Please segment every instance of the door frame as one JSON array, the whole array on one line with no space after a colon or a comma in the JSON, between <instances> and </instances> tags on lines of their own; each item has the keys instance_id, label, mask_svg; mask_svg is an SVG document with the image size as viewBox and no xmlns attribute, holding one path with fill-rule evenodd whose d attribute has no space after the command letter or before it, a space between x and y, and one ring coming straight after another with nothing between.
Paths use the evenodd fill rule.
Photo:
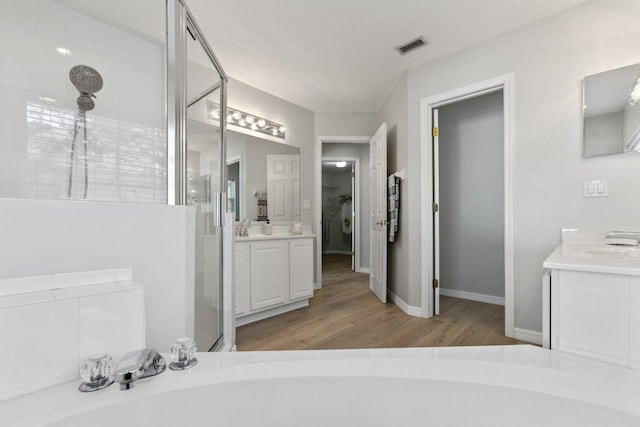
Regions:
<instances>
[{"instance_id":1,"label":"door frame","mask_svg":"<svg viewBox=\"0 0 640 427\"><path fill-rule=\"evenodd\" d=\"M239 163L239 173L241 182L238 188L238 194L240 200L244 200L245 195L246 191L246 166L242 155L238 154L227 158L226 163L227 167L235 163ZM238 215L240 221L246 217L246 206L242 203L239 210Z\"/></svg>"},{"instance_id":2,"label":"door frame","mask_svg":"<svg viewBox=\"0 0 640 427\"><path fill-rule=\"evenodd\" d=\"M361 235L360 230L360 158L354 157L322 157L322 162L334 162L339 161L354 162L354 185L352 197L352 204L355 218L353 218L352 231L352 241L353 263L354 271L361 272L360 257L360 239ZM322 229L321 227L321 232L317 234L320 242L320 251L322 247ZM321 210L321 216L320 221L322 221L322 206L320 206ZM319 288L321 288L323 284L319 283ZM322 204L322 196L320 200ZM322 186L320 189L322 193Z\"/></svg>"},{"instance_id":3,"label":"door frame","mask_svg":"<svg viewBox=\"0 0 640 427\"><path fill-rule=\"evenodd\" d=\"M371 136L352 136L318 135L315 142L314 169L315 208L314 219L314 228L316 232L316 253L315 274L316 278L315 289L320 289L322 286L322 243L321 239L322 225L322 167L322 147L323 143L342 143L369 144Z\"/></svg>"},{"instance_id":4,"label":"door frame","mask_svg":"<svg viewBox=\"0 0 640 427\"><path fill-rule=\"evenodd\" d=\"M504 125L504 212L505 216L504 231L505 263L505 336L515 338L514 291L514 255L513 232L513 202L514 198L513 173L514 121L514 74L509 73L420 100L420 130L421 154L420 158L422 190L421 195L421 252L426 255L421 265L421 286L422 300L421 317L432 317L434 313L434 296L432 280L434 276L434 253L432 204L434 195L432 126L432 113L435 108L498 91L503 89Z\"/></svg>"}]
</instances>

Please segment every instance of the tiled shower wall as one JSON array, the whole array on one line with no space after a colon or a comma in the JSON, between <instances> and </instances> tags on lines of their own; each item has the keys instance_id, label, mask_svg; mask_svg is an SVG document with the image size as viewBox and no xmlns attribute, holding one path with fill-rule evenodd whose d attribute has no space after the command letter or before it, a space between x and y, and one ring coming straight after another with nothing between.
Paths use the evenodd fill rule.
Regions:
<instances>
[{"instance_id":1,"label":"tiled shower wall","mask_svg":"<svg viewBox=\"0 0 640 427\"><path fill-rule=\"evenodd\" d=\"M94 110L87 112L88 199L104 201L166 203L166 143L164 109L164 40L155 40L150 34L137 34L118 24L108 24L108 19L94 18L51 0L0 0L0 197L20 198L67 199L71 146L77 109L76 100L78 92L70 82L68 75L70 68L79 64L91 66L101 73L105 85L96 95ZM78 135L73 182L73 198L82 200L84 184L83 135L81 130ZM156 29L158 34L164 34L164 27Z\"/></svg>"}]
</instances>

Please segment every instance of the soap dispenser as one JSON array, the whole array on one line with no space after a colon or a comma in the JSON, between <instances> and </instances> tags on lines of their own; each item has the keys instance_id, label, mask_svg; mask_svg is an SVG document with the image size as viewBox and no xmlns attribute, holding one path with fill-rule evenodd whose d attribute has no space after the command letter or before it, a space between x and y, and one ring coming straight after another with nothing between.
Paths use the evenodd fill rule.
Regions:
<instances>
[{"instance_id":1,"label":"soap dispenser","mask_svg":"<svg viewBox=\"0 0 640 427\"><path fill-rule=\"evenodd\" d=\"M267 235L272 235L272 225L268 219L267 221L264 225L264 234Z\"/></svg>"}]
</instances>

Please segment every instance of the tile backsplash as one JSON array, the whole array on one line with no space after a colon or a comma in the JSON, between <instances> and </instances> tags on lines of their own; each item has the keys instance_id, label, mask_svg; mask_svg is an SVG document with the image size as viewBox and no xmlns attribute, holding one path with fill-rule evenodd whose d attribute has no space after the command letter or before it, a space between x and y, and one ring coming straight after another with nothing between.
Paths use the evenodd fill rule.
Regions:
<instances>
[{"instance_id":1,"label":"tile backsplash","mask_svg":"<svg viewBox=\"0 0 640 427\"><path fill-rule=\"evenodd\" d=\"M130 279L133 275L130 268L47 275L0 280L0 342L9 347L0 353L0 400L40 389L77 378L81 363L89 356L100 353L108 353L116 360L125 353L145 346L145 318L144 287Z\"/></svg>"},{"instance_id":2,"label":"tile backsplash","mask_svg":"<svg viewBox=\"0 0 640 427\"><path fill-rule=\"evenodd\" d=\"M87 112L88 199L103 201L166 203L166 138L164 108L164 41L107 23L108 20L86 15L52 0L0 0L0 197L25 198L67 199L71 145L76 117L78 92L69 80L69 71L74 65L83 64L95 68L103 76L104 86L96 95L94 110ZM78 133L73 178L73 198L82 199L84 186L83 130Z\"/></svg>"}]
</instances>

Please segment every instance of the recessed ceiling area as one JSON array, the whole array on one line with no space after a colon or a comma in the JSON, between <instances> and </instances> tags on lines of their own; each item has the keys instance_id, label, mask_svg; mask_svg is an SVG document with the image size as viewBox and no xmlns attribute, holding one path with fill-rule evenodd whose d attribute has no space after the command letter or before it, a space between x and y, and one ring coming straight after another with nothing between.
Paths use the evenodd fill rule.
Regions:
<instances>
[{"instance_id":1,"label":"recessed ceiling area","mask_svg":"<svg viewBox=\"0 0 640 427\"><path fill-rule=\"evenodd\" d=\"M235 79L317 112L378 112L404 72L411 67L443 57L581 4L586 0L375 0L321 1L275 0L266 1L244 0L227 1L187 0L188 5L228 74ZM429 44L401 57L395 49L419 36L424 36Z\"/></svg>"}]
</instances>

